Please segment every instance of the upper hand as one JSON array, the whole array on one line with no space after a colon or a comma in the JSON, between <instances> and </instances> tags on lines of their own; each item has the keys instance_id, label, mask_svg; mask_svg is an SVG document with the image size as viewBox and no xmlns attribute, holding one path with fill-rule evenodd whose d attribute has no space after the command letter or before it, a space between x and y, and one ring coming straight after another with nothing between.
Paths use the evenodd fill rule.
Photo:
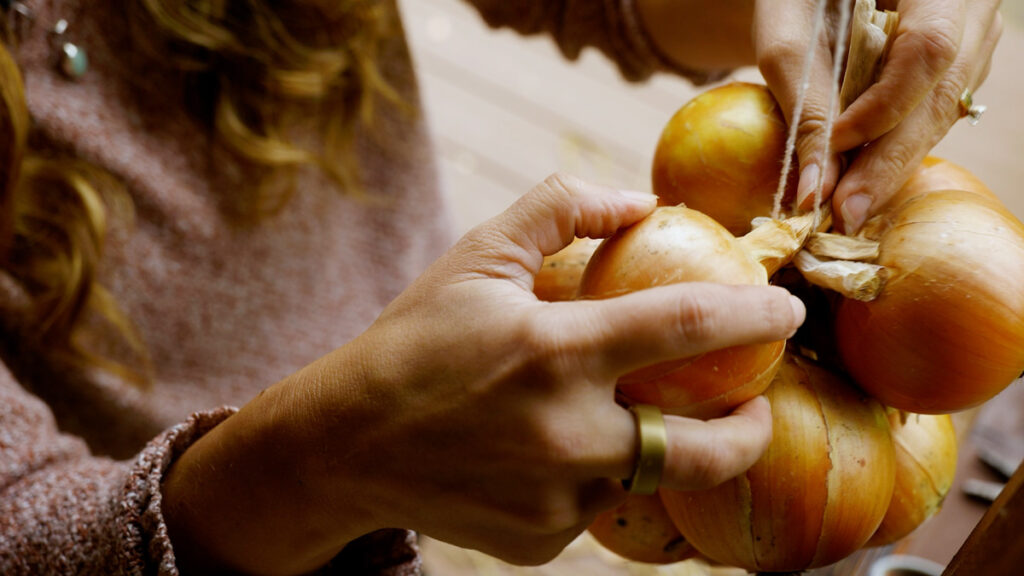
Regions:
<instances>
[{"instance_id":1,"label":"upper hand","mask_svg":"<svg viewBox=\"0 0 1024 576\"><path fill-rule=\"evenodd\" d=\"M848 234L857 231L866 218L878 212L961 115L959 101L964 89L977 90L988 74L993 52L1003 29L997 0L880 0L877 7L899 11L900 23L879 80L835 120L831 145L836 153L822 172L826 136L824 128L830 98L833 29L826 39L819 39L798 134L797 152L801 168L798 196L804 209L812 206L813 191L821 175L824 198L831 196L836 219ZM760 69L790 122L813 22L814 0L796 0L785 2L758 2L755 15L755 43ZM840 180L839 153L860 148Z\"/></svg>"}]
</instances>

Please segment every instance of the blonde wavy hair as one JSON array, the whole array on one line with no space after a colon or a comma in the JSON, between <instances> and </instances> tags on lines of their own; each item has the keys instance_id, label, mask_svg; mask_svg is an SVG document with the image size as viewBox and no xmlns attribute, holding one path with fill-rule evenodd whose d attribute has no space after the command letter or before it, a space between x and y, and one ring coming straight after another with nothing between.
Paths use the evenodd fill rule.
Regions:
<instances>
[{"instance_id":1,"label":"blonde wavy hair","mask_svg":"<svg viewBox=\"0 0 1024 576\"><path fill-rule=\"evenodd\" d=\"M134 40L155 65L169 65L181 71L183 81L203 87L204 97L196 111L221 144L254 169L260 182L246 194L231 194L240 217L273 215L292 196L294 173L303 166L317 166L346 193L362 194L353 148L355 127L372 123L375 104L381 100L404 106L396 93L383 78L377 64L384 42L401 32L391 0L350 0L310 7L308 2L261 0L136 0L126 14ZM149 371L144 345L109 293L96 281L109 219L130 219L126 193L114 178L84 161L34 149L21 74L8 48L15 40L10 14L0 14L0 236L0 267L19 282L31 299L30 335L54 354L63 354L82 365L112 370L139 382L147 382ZM311 108L319 111L316 139L300 144L294 130L301 118L309 117ZM96 340L120 339L120 348L131 352L127 358L110 358L89 349Z\"/></svg>"}]
</instances>

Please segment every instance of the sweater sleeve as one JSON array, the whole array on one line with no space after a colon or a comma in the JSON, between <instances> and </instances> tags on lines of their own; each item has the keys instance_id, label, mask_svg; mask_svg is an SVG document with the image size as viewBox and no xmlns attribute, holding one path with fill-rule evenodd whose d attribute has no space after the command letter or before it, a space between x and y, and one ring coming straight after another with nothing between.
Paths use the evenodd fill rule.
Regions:
<instances>
[{"instance_id":1,"label":"sweater sleeve","mask_svg":"<svg viewBox=\"0 0 1024 576\"><path fill-rule=\"evenodd\" d=\"M224 407L197 413L151 440L132 460L118 461L92 455L82 439L59 431L48 405L19 386L9 371L0 363L0 574L12 576L33 574L178 575L173 549L163 517L161 483L169 467L190 445L235 412L235 408ZM353 541L317 574L326 575L354 574L388 576L415 576L421 572L415 534L405 530L382 530Z\"/></svg>"},{"instance_id":2,"label":"sweater sleeve","mask_svg":"<svg viewBox=\"0 0 1024 576\"><path fill-rule=\"evenodd\" d=\"M175 457L201 436L233 413L233 409L223 408L197 414L153 439L132 461L117 461L91 455L82 439L59 432L47 405L21 388L7 369L0 366L0 574L177 574L173 552L161 511L161 480Z\"/></svg>"},{"instance_id":3,"label":"sweater sleeve","mask_svg":"<svg viewBox=\"0 0 1024 576\"><path fill-rule=\"evenodd\" d=\"M683 75L695 84L703 84L721 79L728 74L729 70L709 71L692 70L677 65L661 54L645 30L636 11L635 0L470 0L491 27L509 27L525 35L546 33L551 35L563 54L570 59L575 60L586 46L591 46L599 50L615 62L624 78L633 81L643 80L660 71Z\"/></svg>"}]
</instances>

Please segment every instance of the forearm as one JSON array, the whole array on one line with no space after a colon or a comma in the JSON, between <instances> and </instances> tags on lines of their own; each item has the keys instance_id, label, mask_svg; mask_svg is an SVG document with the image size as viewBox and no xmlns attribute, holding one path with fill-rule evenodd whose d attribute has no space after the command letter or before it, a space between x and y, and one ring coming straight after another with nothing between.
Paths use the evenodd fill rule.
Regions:
<instances>
[{"instance_id":1,"label":"forearm","mask_svg":"<svg viewBox=\"0 0 1024 576\"><path fill-rule=\"evenodd\" d=\"M356 492L360 483L358 470L342 478L326 470L328 463L341 457L316 448L324 443L315 439L319 425L311 399L315 394L319 362L270 388L189 448L171 469L163 485L164 513L179 565L185 574L224 573L297 574L312 571L333 558L347 542L376 529Z\"/></svg>"},{"instance_id":2,"label":"forearm","mask_svg":"<svg viewBox=\"0 0 1024 576\"><path fill-rule=\"evenodd\" d=\"M700 70L718 70L752 65L756 63L752 32L755 0L719 0L712 2L705 0L635 0L639 18L651 40L663 56L685 69Z\"/></svg>"}]
</instances>

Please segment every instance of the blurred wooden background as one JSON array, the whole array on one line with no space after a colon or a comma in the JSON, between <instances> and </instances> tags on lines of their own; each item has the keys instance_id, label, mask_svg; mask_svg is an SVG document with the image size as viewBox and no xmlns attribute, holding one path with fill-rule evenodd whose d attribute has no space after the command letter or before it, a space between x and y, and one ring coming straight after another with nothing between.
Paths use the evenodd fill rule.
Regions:
<instances>
[{"instance_id":1,"label":"blurred wooden background","mask_svg":"<svg viewBox=\"0 0 1024 576\"><path fill-rule=\"evenodd\" d=\"M649 171L655 145L664 123L680 106L705 88L696 88L678 78L659 76L641 84L627 84L599 53L588 49L577 63L564 60L548 37L522 38L511 31L490 31L469 5L459 0L399 0L421 79L427 110L442 161L442 176L455 208L459 233L502 210L524 192L554 171L565 171L607 185L649 191ZM965 166L983 180L1024 220L1024 113L1017 108L1024 102L1024 78L1020 62L1024 54L1024 0L1004 0L1002 10L1007 24L987 82L976 93L975 100L989 107L978 127L960 121L932 153ZM425 542L426 567L430 575L663 575L690 576L726 573L692 561L664 568L629 563L605 551L584 534L549 566L517 569L480 554L429 540ZM946 534L948 559L970 531L972 523ZM733 78L761 82L757 69L738 70Z\"/></svg>"}]
</instances>

